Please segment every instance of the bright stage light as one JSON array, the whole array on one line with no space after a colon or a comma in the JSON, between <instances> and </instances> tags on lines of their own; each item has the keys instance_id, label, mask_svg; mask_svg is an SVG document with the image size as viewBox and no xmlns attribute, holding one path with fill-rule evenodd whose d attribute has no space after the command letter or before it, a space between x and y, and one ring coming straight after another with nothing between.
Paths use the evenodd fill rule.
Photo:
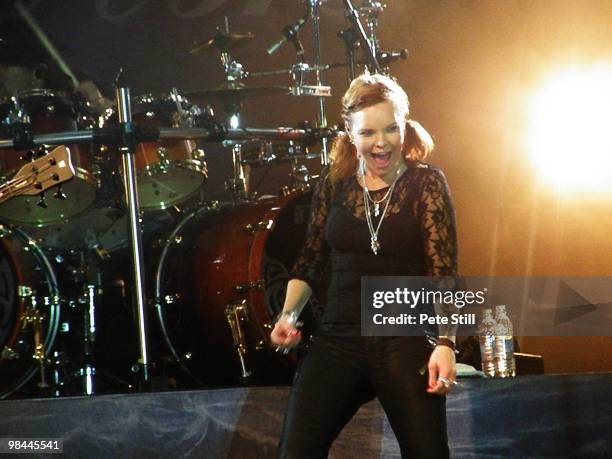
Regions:
<instances>
[{"instance_id":1,"label":"bright stage light","mask_svg":"<svg viewBox=\"0 0 612 459\"><path fill-rule=\"evenodd\" d=\"M560 190L583 190L600 191L612 189L612 65L603 65L586 69L574 69L559 74L546 81L532 99L529 132L530 153L541 177L557 185Z\"/></svg>"}]
</instances>

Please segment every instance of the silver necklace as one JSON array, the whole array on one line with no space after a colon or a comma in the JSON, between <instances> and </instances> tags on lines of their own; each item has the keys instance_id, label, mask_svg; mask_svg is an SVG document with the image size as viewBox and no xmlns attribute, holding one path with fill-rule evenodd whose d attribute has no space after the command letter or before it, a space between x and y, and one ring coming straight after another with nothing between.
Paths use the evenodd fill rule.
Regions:
<instances>
[{"instance_id":1,"label":"silver necklace","mask_svg":"<svg viewBox=\"0 0 612 459\"><path fill-rule=\"evenodd\" d=\"M382 203L386 200L390 193L390 187L385 194L381 199L377 201L372 198L367 187L365 187L366 195L368 199L374 206L374 217L378 217L380 213L380 204ZM364 183L365 185L365 181L364 179Z\"/></svg>"},{"instance_id":2,"label":"silver necklace","mask_svg":"<svg viewBox=\"0 0 612 459\"><path fill-rule=\"evenodd\" d=\"M377 216L377 210L376 203L378 205L388 198L379 221L375 229L372 219L369 200L371 199L366 183L365 174L362 175L363 182L364 204L365 208L366 220L371 237L371 250L376 256L381 247L380 243L378 239L378 234L390 203L392 194L395 186L400 176L401 167L397 172L396 177L389 188L388 192L385 195L378 203L376 201L372 200L375 206L375 216Z\"/></svg>"}]
</instances>

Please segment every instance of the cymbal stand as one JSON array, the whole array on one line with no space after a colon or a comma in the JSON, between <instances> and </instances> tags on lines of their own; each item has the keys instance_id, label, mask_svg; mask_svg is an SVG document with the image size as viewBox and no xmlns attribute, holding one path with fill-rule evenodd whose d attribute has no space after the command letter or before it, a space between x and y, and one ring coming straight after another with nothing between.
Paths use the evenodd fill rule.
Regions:
<instances>
[{"instance_id":1,"label":"cymbal stand","mask_svg":"<svg viewBox=\"0 0 612 459\"><path fill-rule=\"evenodd\" d=\"M233 59L229 52L228 43L228 38L230 35L228 16L225 16L224 21L224 30L217 28L213 41L213 45L220 53L220 61L223 67L226 80L229 82L239 81L248 75L244 70L242 64L241 64Z\"/></svg>"},{"instance_id":2,"label":"cymbal stand","mask_svg":"<svg viewBox=\"0 0 612 459\"><path fill-rule=\"evenodd\" d=\"M355 33L354 29L352 26L339 32L338 35L343 41L345 45L348 65L348 76L349 84L356 76L356 72L355 51L358 40Z\"/></svg>"},{"instance_id":3,"label":"cymbal stand","mask_svg":"<svg viewBox=\"0 0 612 459\"><path fill-rule=\"evenodd\" d=\"M313 26L314 44L315 55L314 60L314 65L316 69L315 73L317 86L322 86L323 82L322 82L320 66L321 66L321 42L320 23L319 8L323 0L309 0L311 18ZM319 127L323 128L327 127L326 111L325 106L325 97L319 97L319 113L318 115ZM329 164L328 143L327 138L322 138L321 141L322 146L321 153L321 163L325 166Z\"/></svg>"},{"instance_id":4,"label":"cymbal stand","mask_svg":"<svg viewBox=\"0 0 612 459\"><path fill-rule=\"evenodd\" d=\"M144 263L143 259L141 230L139 218L140 211L138 202L135 161L134 155L136 144L136 134L132 119L129 88L120 86L117 82L116 93L117 111L121 134L120 150L122 154L122 159L125 194L128 207L129 225L133 263L133 273L135 286L140 352L138 365L141 385L148 386L150 379L150 365L149 356L147 320L145 297Z\"/></svg>"},{"instance_id":5,"label":"cymbal stand","mask_svg":"<svg viewBox=\"0 0 612 459\"><path fill-rule=\"evenodd\" d=\"M221 61L224 69L225 77L228 83L236 82L248 75L243 69L242 65L232 59L227 47L227 43L223 38L230 34L228 17L226 15L224 25L224 31L222 34L218 28L214 45L220 51ZM242 200L248 198L248 179L245 173L242 161L242 143L236 143L232 145L233 177L226 183L226 187L233 195L236 200ZM237 96L225 103L225 109L230 113L229 124L232 128L236 129L240 127L241 96Z\"/></svg>"},{"instance_id":6,"label":"cymbal stand","mask_svg":"<svg viewBox=\"0 0 612 459\"><path fill-rule=\"evenodd\" d=\"M228 38L230 35L229 21L227 16L224 17L224 29L222 32L218 27L215 35L213 45L220 52L220 61L222 65L227 83L236 83L248 76L248 72L245 71L243 65L232 58L228 48ZM242 106L242 102L239 95L224 104L227 111L230 115L228 120L230 125L235 128L240 127L240 113Z\"/></svg>"},{"instance_id":7,"label":"cymbal stand","mask_svg":"<svg viewBox=\"0 0 612 459\"><path fill-rule=\"evenodd\" d=\"M233 178L226 183L226 189L232 192L234 198L238 201L246 199L249 197L248 177L248 173L246 173L242 158L242 142L235 142L232 147L233 174Z\"/></svg>"},{"instance_id":8,"label":"cymbal stand","mask_svg":"<svg viewBox=\"0 0 612 459\"><path fill-rule=\"evenodd\" d=\"M375 49L369 39L359 18L359 14L354 7L351 0L342 0L345 6L347 19L349 19L360 43L362 48L366 54L369 62L368 67L370 70L379 73L383 72L378 62Z\"/></svg>"},{"instance_id":9,"label":"cymbal stand","mask_svg":"<svg viewBox=\"0 0 612 459\"><path fill-rule=\"evenodd\" d=\"M305 84L305 75L309 70L309 64L302 62L293 65L291 69L291 76L293 81L293 85L302 88Z\"/></svg>"},{"instance_id":10,"label":"cymbal stand","mask_svg":"<svg viewBox=\"0 0 612 459\"><path fill-rule=\"evenodd\" d=\"M377 36L378 25L378 17L386 7L386 5L379 1L375 0L367 0L364 4L358 8L360 15L365 17L368 37L372 48L376 56L378 56L380 49Z\"/></svg>"}]
</instances>

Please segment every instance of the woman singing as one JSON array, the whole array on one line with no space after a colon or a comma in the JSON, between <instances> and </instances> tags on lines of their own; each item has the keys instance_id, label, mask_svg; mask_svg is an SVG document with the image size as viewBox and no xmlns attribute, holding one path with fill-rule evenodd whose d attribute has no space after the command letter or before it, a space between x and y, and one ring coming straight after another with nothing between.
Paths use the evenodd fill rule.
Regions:
<instances>
[{"instance_id":1,"label":"woman singing","mask_svg":"<svg viewBox=\"0 0 612 459\"><path fill-rule=\"evenodd\" d=\"M440 170L424 162L433 148L432 138L421 125L409 118L409 104L406 92L393 80L383 75L362 75L353 81L342 100L342 114L347 133L336 139L331 152L332 163L314 190L312 213L304 246L293 270L283 309L271 334L271 341L279 347L292 348L302 339L296 322L325 264L330 261L331 278L325 312L308 353L298 369L290 395L278 455L284 458L326 458L333 441L362 404L377 396L399 443L402 457L449 457L446 430L445 395L455 382L454 342L448 337L440 337L432 352L423 336L393 337L367 337L360 334L361 276L454 276L457 272L457 252L454 210L445 176ZM418 371L426 361L428 372Z\"/></svg>"}]
</instances>

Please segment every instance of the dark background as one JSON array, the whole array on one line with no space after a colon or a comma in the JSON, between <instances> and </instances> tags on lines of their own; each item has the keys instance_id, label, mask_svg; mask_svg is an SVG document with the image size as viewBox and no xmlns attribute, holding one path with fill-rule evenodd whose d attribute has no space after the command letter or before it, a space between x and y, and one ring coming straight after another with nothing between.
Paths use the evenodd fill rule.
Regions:
<instances>
[{"instance_id":1,"label":"dark background","mask_svg":"<svg viewBox=\"0 0 612 459\"><path fill-rule=\"evenodd\" d=\"M610 192L563 196L539 182L538 173L529 162L526 136L529 94L549 74L569 66L612 60L612 5L609 1L527 0L478 1L389 0L380 20L379 38L383 49L409 49L410 57L392 66L392 73L409 92L413 119L419 120L433 135L438 146L431 161L445 170L455 199L459 229L460 269L466 275L608 275L612 274ZM173 86L184 92L222 84L223 75L215 53L189 55L191 43L209 38L228 16L231 31L252 31L256 38L233 55L250 72L287 68L296 61L292 46L284 45L273 57L266 54L265 49L281 36L281 28L305 14L305 4L297 0L107 0L89 1L67 0L24 2L73 70L90 75L109 93L116 71L123 66L132 94L167 93ZM547 370L612 369L603 359L605 345L610 347L610 339L596 338L574 342L524 338L523 350L548 354ZM245 100L243 118L246 126L261 127L291 126L302 120L316 121L317 107L315 99L268 96ZM320 9L324 64L344 60L344 48L336 33L347 26L340 0L327 0ZM17 56L43 54L31 33L23 32L9 0L1 10L3 48L18 49ZM228 176L229 152L218 145L208 145L211 195ZM333 96L327 103L329 124L339 123L338 101L347 86L347 73L341 69L325 72L323 82L331 86ZM309 63L313 58L311 23L300 31ZM289 84L288 77L248 78L247 85ZM272 187L283 181L286 171L277 168L267 175ZM575 152L578 161L585 152ZM316 172L316 161L309 166Z\"/></svg>"}]
</instances>

